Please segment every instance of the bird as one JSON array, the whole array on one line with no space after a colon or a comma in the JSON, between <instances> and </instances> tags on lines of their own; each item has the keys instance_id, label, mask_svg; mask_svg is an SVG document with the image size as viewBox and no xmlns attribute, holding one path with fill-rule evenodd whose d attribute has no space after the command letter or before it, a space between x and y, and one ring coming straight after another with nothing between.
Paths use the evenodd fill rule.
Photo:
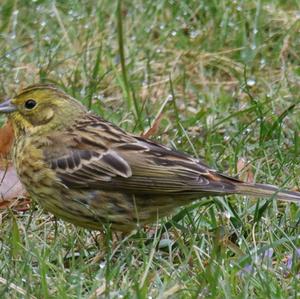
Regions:
<instances>
[{"instance_id":1,"label":"bird","mask_svg":"<svg viewBox=\"0 0 300 299\"><path fill-rule=\"evenodd\" d=\"M163 145L149 139L126 132L117 126L90 111L81 103L53 84L35 84L23 89L19 94L0 103L0 113L5 113L13 126L15 137L12 153L12 160L20 180L32 199L40 204L45 210L66 221L91 230L101 230L104 225L109 225L113 231L129 232L155 222L162 217L170 215L176 208L187 205L204 197L237 194L258 197L274 198L300 203L300 193L296 191L286 191L269 184L248 183L222 173L210 167L202 160Z\"/></svg>"}]
</instances>

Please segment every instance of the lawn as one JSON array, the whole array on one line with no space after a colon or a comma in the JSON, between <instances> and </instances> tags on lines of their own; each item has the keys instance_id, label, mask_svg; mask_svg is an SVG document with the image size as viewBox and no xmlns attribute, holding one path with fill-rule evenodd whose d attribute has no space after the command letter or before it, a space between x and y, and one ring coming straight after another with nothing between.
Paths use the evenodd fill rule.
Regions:
<instances>
[{"instance_id":1,"label":"lawn","mask_svg":"<svg viewBox=\"0 0 300 299\"><path fill-rule=\"evenodd\" d=\"M11 96L27 85L40 82L51 82L58 85L97 113L128 131L140 134L149 131L150 138L176 149L201 157L211 166L227 174L251 181L274 184L287 189L299 189L300 138L299 134L300 64L300 2L296 0L228 0L178 1L174 0L132 1L98 1L2 0L0 6L0 99ZM295 204L238 196L202 199L153 225L128 236L112 233L107 226L102 233L89 231L55 219L34 203L24 212L8 209L0 210L0 298L298 298L300 294L300 271L300 207Z\"/></svg>"}]
</instances>

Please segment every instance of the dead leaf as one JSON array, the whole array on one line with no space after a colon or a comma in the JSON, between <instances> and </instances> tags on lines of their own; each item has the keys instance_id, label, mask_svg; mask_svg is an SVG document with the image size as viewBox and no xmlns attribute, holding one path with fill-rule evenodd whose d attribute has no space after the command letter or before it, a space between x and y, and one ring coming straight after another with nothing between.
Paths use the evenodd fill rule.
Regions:
<instances>
[{"instance_id":1,"label":"dead leaf","mask_svg":"<svg viewBox=\"0 0 300 299\"><path fill-rule=\"evenodd\" d=\"M0 209L2 210L10 207L14 207L15 209L21 211L29 209L29 202L27 197L26 199L26 192L20 181L14 168L11 162L6 159L9 155L13 141L13 129L11 123L7 122L4 127L0 128ZM24 198L21 201L20 198Z\"/></svg>"},{"instance_id":2,"label":"dead leaf","mask_svg":"<svg viewBox=\"0 0 300 299\"><path fill-rule=\"evenodd\" d=\"M0 209L4 209L15 205L19 203L14 203L14 200L18 198L26 196L26 192L19 179L15 170L13 166L8 164L6 167L0 167Z\"/></svg>"},{"instance_id":3,"label":"dead leaf","mask_svg":"<svg viewBox=\"0 0 300 299\"><path fill-rule=\"evenodd\" d=\"M0 128L0 158L3 157L7 157L10 152L11 147L13 142L13 139L14 135L12 126L11 122L8 121L5 125L4 127Z\"/></svg>"}]
</instances>

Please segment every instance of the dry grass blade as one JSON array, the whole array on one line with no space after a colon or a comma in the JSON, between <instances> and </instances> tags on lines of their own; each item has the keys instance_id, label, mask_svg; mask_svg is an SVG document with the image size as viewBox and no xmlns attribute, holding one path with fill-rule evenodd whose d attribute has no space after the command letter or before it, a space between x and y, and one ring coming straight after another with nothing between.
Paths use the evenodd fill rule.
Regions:
<instances>
[{"instance_id":1,"label":"dry grass blade","mask_svg":"<svg viewBox=\"0 0 300 299\"><path fill-rule=\"evenodd\" d=\"M29 298L27 292L22 288L18 286L13 283L10 283L5 279L1 277L0 278L0 283L4 285L8 285L8 289L9 288L16 291L18 293L28 298L34 299L38 299L35 296L29 295Z\"/></svg>"},{"instance_id":2,"label":"dry grass blade","mask_svg":"<svg viewBox=\"0 0 300 299\"><path fill-rule=\"evenodd\" d=\"M171 287L162 294L159 298L161 299L174 298L174 295L183 288L182 287L182 286L178 284L175 284L175 285Z\"/></svg>"}]
</instances>

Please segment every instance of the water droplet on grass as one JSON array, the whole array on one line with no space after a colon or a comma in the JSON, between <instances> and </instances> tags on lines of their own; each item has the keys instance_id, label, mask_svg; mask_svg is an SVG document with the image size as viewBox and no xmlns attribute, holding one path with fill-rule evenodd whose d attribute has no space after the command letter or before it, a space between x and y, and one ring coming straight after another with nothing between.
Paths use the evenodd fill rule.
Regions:
<instances>
[{"instance_id":1,"label":"water droplet on grass","mask_svg":"<svg viewBox=\"0 0 300 299\"><path fill-rule=\"evenodd\" d=\"M100 269L104 269L106 265L106 261L102 261L102 263L101 261L99 265Z\"/></svg>"},{"instance_id":2,"label":"water droplet on grass","mask_svg":"<svg viewBox=\"0 0 300 299\"><path fill-rule=\"evenodd\" d=\"M169 94L167 98L167 101L170 102L173 100L173 95L171 94Z\"/></svg>"},{"instance_id":3,"label":"water droplet on grass","mask_svg":"<svg viewBox=\"0 0 300 299\"><path fill-rule=\"evenodd\" d=\"M85 94L85 89L84 88L80 90L80 96L84 96Z\"/></svg>"},{"instance_id":4,"label":"water droplet on grass","mask_svg":"<svg viewBox=\"0 0 300 299\"><path fill-rule=\"evenodd\" d=\"M250 134L249 133L253 130L251 128L247 128L241 133L244 135Z\"/></svg>"},{"instance_id":5,"label":"water droplet on grass","mask_svg":"<svg viewBox=\"0 0 300 299\"><path fill-rule=\"evenodd\" d=\"M228 219L232 218L231 217L230 213L227 211L224 212L224 217Z\"/></svg>"},{"instance_id":6,"label":"water droplet on grass","mask_svg":"<svg viewBox=\"0 0 300 299\"><path fill-rule=\"evenodd\" d=\"M48 41L48 42L52 39L47 35L46 34L43 38L44 41Z\"/></svg>"},{"instance_id":7,"label":"water droplet on grass","mask_svg":"<svg viewBox=\"0 0 300 299\"><path fill-rule=\"evenodd\" d=\"M262 66L263 68L266 64L266 61L263 57L260 61L261 68Z\"/></svg>"},{"instance_id":8,"label":"water droplet on grass","mask_svg":"<svg viewBox=\"0 0 300 299\"><path fill-rule=\"evenodd\" d=\"M248 78L246 82L247 86L252 87L256 84L256 80L254 78L250 78L249 80Z\"/></svg>"},{"instance_id":9,"label":"water droplet on grass","mask_svg":"<svg viewBox=\"0 0 300 299\"><path fill-rule=\"evenodd\" d=\"M196 30L194 30L190 32L190 38L194 39L195 38L199 35L200 32Z\"/></svg>"},{"instance_id":10,"label":"water droplet on grass","mask_svg":"<svg viewBox=\"0 0 300 299\"><path fill-rule=\"evenodd\" d=\"M163 248L170 247L172 245L172 241L169 239L164 239L160 240L160 241L158 245L158 248L162 249Z\"/></svg>"}]
</instances>

